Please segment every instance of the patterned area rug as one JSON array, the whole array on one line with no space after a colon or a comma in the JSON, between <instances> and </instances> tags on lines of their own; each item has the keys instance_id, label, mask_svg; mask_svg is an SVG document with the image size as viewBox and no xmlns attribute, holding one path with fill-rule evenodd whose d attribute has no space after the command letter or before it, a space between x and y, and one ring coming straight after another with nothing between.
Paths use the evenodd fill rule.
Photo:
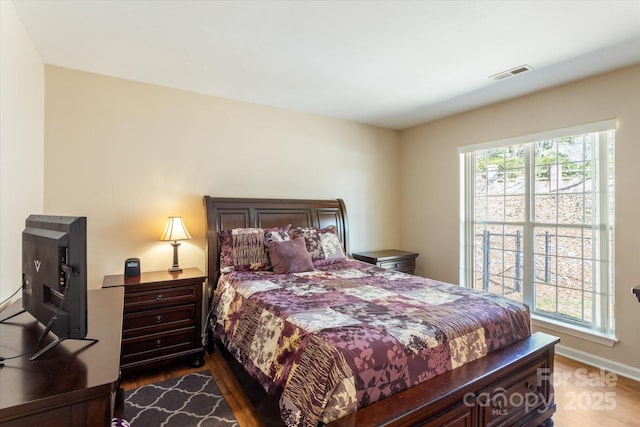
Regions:
<instances>
[{"instance_id":1,"label":"patterned area rug","mask_svg":"<svg viewBox=\"0 0 640 427\"><path fill-rule=\"evenodd\" d=\"M238 426L237 421L209 371L205 370L201 372L188 374L182 377L166 380L162 382L145 386L125 392L124 418L134 427L177 426L183 427L198 426Z\"/></svg>"}]
</instances>

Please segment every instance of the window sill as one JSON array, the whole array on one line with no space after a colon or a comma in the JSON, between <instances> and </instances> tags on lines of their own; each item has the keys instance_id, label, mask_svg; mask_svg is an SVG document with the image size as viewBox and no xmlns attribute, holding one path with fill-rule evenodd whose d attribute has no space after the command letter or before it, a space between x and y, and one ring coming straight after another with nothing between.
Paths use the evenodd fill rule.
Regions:
<instances>
[{"instance_id":1,"label":"window sill","mask_svg":"<svg viewBox=\"0 0 640 427\"><path fill-rule=\"evenodd\" d=\"M591 330L569 325L543 317L532 314L532 325L556 332L561 333L599 344L609 347L613 347L619 340L615 337L598 334Z\"/></svg>"}]
</instances>

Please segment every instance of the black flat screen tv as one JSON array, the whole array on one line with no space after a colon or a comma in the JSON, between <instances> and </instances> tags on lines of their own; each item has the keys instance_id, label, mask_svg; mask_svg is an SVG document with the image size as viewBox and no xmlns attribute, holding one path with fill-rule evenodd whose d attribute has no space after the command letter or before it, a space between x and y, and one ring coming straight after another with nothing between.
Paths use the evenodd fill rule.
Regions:
<instances>
[{"instance_id":1,"label":"black flat screen tv","mask_svg":"<svg viewBox=\"0 0 640 427\"><path fill-rule=\"evenodd\" d=\"M87 259L86 236L86 217L42 215L30 215L25 222L25 228L22 234L22 307L46 327L42 338L51 331L59 338L31 358L33 360L65 339L85 339L87 332Z\"/></svg>"}]
</instances>

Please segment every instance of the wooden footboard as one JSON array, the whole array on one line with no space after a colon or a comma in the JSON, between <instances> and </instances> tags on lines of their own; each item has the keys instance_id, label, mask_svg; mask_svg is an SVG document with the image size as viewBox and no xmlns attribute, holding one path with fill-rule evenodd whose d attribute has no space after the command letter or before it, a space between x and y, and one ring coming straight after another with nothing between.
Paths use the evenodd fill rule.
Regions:
<instances>
[{"instance_id":1,"label":"wooden footboard","mask_svg":"<svg viewBox=\"0 0 640 427\"><path fill-rule=\"evenodd\" d=\"M555 344L560 340L556 337L539 332L524 340L416 386L364 408L331 423L327 427L388 426L536 426L546 423L551 424L549 420L555 411L552 377Z\"/></svg>"}]
</instances>

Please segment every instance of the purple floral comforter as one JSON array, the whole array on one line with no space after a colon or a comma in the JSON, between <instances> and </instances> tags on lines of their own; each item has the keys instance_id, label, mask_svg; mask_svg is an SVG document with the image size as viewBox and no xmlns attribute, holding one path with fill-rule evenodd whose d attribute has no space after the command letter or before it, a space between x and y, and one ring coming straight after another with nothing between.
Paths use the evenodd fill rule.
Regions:
<instances>
[{"instance_id":1,"label":"purple floral comforter","mask_svg":"<svg viewBox=\"0 0 640 427\"><path fill-rule=\"evenodd\" d=\"M214 333L238 360L269 392L280 393L280 410L283 419L288 426L317 426L319 422L327 423L351 412L486 355L530 335L530 315L528 306L512 300L437 281L387 270L354 259L318 268L310 272L280 275L269 272L233 272L222 275L215 292L211 323Z\"/></svg>"}]
</instances>

